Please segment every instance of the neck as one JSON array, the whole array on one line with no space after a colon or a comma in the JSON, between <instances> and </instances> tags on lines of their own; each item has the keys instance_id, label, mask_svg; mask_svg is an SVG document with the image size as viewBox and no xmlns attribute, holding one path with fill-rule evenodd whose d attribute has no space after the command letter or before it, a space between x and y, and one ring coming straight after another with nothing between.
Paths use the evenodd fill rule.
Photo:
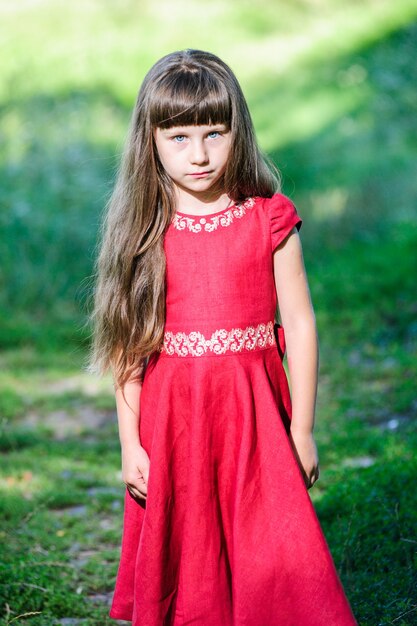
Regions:
<instances>
[{"instance_id":1,"label":"neck","mask_svg":"<svg viewBox=\"0 0 417 626\"><path fill-rule=\"evenodd\" d=\"M201 214L220 211L227 208L231 203L231 201L227 194L223 191L212 192L214 191L208 189L207 193L194 194L186 190L176 188L176 211L183 212Z\"/></svg>"}]
</instances>

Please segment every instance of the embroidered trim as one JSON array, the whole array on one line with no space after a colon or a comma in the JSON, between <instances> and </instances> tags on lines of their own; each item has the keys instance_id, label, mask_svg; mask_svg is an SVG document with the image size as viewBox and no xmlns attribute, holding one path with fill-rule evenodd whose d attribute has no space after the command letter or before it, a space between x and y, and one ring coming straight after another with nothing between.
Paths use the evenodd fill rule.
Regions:
<instances>
[{"instance_id":1,"label":"embroidered trim","mask_svg":"<svg viewBox=\"0 0 417 626\"><path fill-rule=\"evenodd\" d=\"M198 331L194 331L188 334L183 332L174 333L169 331L164 332L164 343L159 352L172 356L174 355L183 356L202 356L209 351L217 355L221 355L230 352L234 353L246 350L254 350L271 346L276 344L274 332L274 322L270 321L266 323L261 323L255 327L251 326L244 328L234 328L229 331L223 328L215 331L210 338L206 339L203 334Z\"/></svg>"},{"instance_id":2,"label":"embroidered trim","mask_svg":"<svg viewBox=\"0 0 417 626\"><path fill-rule=\"evenodd\" d=\"M254 198L248 198L245 202L236 204L228 209L219 214L212 216L192 217L184 215L176 214L175 215L172 223L177 230L182 230L187 229L194 233L206 231L207 232L211 232L215 230L220 226L227 227L233 222L235 218L240 218L244 216L246 212L246 210L253 207L255 203Z\"/></svg>"}]
</instances>

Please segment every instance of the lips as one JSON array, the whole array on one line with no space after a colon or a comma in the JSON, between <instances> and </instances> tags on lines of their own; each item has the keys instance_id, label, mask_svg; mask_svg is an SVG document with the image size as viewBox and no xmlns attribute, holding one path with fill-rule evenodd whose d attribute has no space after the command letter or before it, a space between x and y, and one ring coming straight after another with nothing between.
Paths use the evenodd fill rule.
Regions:
<instances>
[{"instance_id":1,"label":"lips","mask_svg":"<svg viewBox=\"0 0 417 626\"><path fill-rule=\"evenodd\" d=\"M211 173L211 171L207 171L203 172L191 173L190 176L196 177L200 177L205 176Z\"/></svg>"}]
</instances>

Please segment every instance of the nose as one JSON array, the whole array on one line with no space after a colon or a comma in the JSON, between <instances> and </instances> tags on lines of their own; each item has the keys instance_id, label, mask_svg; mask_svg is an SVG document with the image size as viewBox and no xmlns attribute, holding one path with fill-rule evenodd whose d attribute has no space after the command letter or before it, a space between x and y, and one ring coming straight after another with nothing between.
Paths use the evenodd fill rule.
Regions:
<instances>
[{"instance_id":1,"label":"nose","mask_svg":"<svg viewBox=\"0 0 417 626\"><path fill-rule=\"evenodd\" d=\"M207 164L208 160L208 156L206 146L203 140L195 140L191 145L191 150L190 159L191 163L199 165Z\"/></svg>"}]
</instances>

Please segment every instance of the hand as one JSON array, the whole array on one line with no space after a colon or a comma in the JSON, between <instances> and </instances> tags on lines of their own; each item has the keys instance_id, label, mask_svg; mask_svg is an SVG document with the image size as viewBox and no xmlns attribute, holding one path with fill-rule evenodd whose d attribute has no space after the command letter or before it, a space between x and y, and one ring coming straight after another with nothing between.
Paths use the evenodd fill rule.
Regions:
<instances>
[{"instance_id":1,"label":"hand","mask_svg":"<svg viewBox=\"0 0 417 626\"><path fill-rule=\"evenodd\" d=\"M130 493L134 497L141 500L146 500L147 496L147 487L149 474L150 460L148 455L144 448L140 446L126 450L122 450L122 479Z\"/></svg>"},{"instance_id":2,"label":"hand","mask_svg":"<svg viewBox=\"0 0 417 626\"><path fill-rule=\"evenodd\" d=\"M300 467L307 489L310 489L314 483L319 479L319 462L317 449L312 432L305 432L297 430L290 430L290 440Z\"/></svg>"}]
</instances>

